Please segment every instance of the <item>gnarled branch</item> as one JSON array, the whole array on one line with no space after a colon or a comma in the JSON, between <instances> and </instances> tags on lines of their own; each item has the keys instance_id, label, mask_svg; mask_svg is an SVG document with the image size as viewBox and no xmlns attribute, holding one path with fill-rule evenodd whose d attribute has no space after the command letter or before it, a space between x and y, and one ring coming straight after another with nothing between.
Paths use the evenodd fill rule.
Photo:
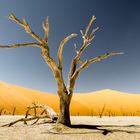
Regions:
<instances>
[{"instance_id":1,"label":"gnarled branch","mask_svg":"<svg viewBox=\"0 0 140 140\"><path fill-rule=\"evenodd\" d=\"M92 31L88 36L88 33L90 29L93 22L96 18L97 17L93 16L92 17L87 27L86 28L85 32L84 34L82 30L80 30L83 40L83 44L81 48L80 47L79 51L77 51L75 58L72 60L70 70L68 76L69 87L68 85L69 89L69 90L73 90L73 86L72 85L74 84L71 80L74 74L76 75L77 66L79 63L83 65L85 63L80 60L81 56L85 49L89 46L91 41L92 41L95 36L94 34L98 29L98 27L92 30Z\"/></svg>"},{"instance_id":2,"label":"gnarled branch","mask_svg":"<svg viewBox=\"0 0 140 140\"><path fill-rule=\"evenodd\" d=\"M19 122L24 122L24 124L27 124L27 120L28 121L36 120L32 125L36 123L39 119L47 118L46 115L44 116L35 116L28 118L22 118L12 122L8 124L2 125L2 127L4 127L8 126L9 127Z\"/></svg>"},{"instance_id":3,"label":"gnarled branch","mask_svg":"<svg viewBox=\"0 0 140 140\"><path fill-rule=\"evenodd\" d=\"M32 37L39 42L39 44L37 43L31 43L21 44L17 44L9 46L0 46L0 48L15 48L23 46L35 46L41 48L42 57L43 57L45 61L51 69L57 82L58 87L59 86L61 85L61 87L65 87L64 84L63 78L59 68L58 68L57 64L54 59L50 56L49 49L47 41L48 41L49 29L49 23L47 18L44 24L43 23L43 28L45 33L44 37L46 38L42 39L34 32L33 32L28 24L27 20L24 18L23 17L22 21L17 18L14 14L10 14L9 17L10 20L14 21L25 29L26 32ZM64 42L64 44L69 40L69 36L68 38L66 38L62 44L62 46Z\"/></svg>"},{"instance_id":4,"label":"gnarled branch","mask_svg":"<svg viewBox=\"0 0 140 140\"><path fill-rule=\"evenodd\" d=\"M37 34L34 33L36 32L33 32L28 24L27 20L24 18L23 17L23 21L19 20L14 14L10 14L8 18L13 21L14 21L19 25L23 27L27 33L40 43L43 44L45 44L46 46L47 47L46 43L45 42L45 41L40 38Z\"/></svg>"},{"instance_id":5,"label":"gnarled branch","mask_svg":"<svg viewBox=\"0 0 140 140\"><path fill-rule=\"evenodd\" d=\"M27 124L28 120L29 121L35 120L36 121L31 124L34 125L35 124L40 120L38 119L49 118L51 119L51 122L55 122L56 121L58 117L55 111L50 107L46 105L37 104L33 103L33 105L28 107L26 113L25 118L22 118L12 122L8 124L2 125L2 127L8 126L9 127L19 122L24 122L24 124ZM45 109L46 114L47 115L42 115L43 114L42 112L41 115L37 115L33 116L32 116L28 118L29 111L32 109L36 109L39 108L44 109L43 112L44 112Z\"/></svg>"},{"instance_id":6,"label":"gnarled branch","mask_svg":"<svg viewBox=\"0 0 140 140\"><path fill-rule=\"evenodd\" d=\"M41 48L41 44L35 43L24 43L22 44L9 45L0 45L0 48L9 48L7 49L12 48L16 48L28 46L35 46Z\"/></svg>"},{"instance_id":7,"label":"gnarled branch","mask_svg":"<svg viewBox=\"0 0 140 140\"><path fill-rule=\"evenodd\" d=\"M61 41L58 51L57 55L58 57L58 66L61 70L62 68L62 54L64 47L65 44L72 38L77 36L77 34L72 34L68 36Z\"/></svg>"},{"instance_id":8,"label":"gnarled branch","mask_svg":"<svg viewBox=\"0 0 140 140\"><path fill-rule=\"evenodd\" d=\"M25 118L29 117L28 116L28 114L31 109L35 109L39 108L44 109L47 114L47 116L53 120L58 117L57 116L57 115L55 111L50 107L46 105L38 104L33 103L33 105L28 107L28 110L27 110Z\"/></svg>"},{"instance_id":9,"label":"gnarled branch","mask_svg":"<svg viewBox=\"0 0 140 140\"><path fill-rule=\"evenodd\" d=\"M75 84L75 82L77 78L81 71L88 67L90 65L98 61L102 61L100 60L107 58L111 56L117 55L124 54L123 52L110 52L112 53L107 53L103 55L101 55L89 60L87 60L78 68L76 70L72 77L70 79L70 88L73 89Z\"/></svg>"},{"instance_id":10,"label":"gnarled branch","mask_svg":"<svg viewBox=\"0 0 140 140\"><path fill-rule=\"evenodd\" d=\"M44 40L47 42L48 41L49 31L49 23L48 16L42 26L44 30L44 34L45 32L44 36Z\"/></svg>"},{"instance_id":11,"label":"gnarled branch","mask_svg":"<svg viewBox=\"0 0 140 140\"><path fill-rule=\"evenodd\" d=\"M123 52L110 52L112 53L107 53L103 55L98 56L94 58L84 62L79 68L79 69L76 70L80 72L85 68L89 66L89 65L94 63L98 61L102 61L100 60L107 58L111 56L117 55L124 54Z\"/></svg>"},{"instance_id":12,"label":"gnarled branch","mask_svg":"<svg viewBox=\"0 0 140 140\"><path fill-rule=\"evenodd\" d=\"M87 27L86 28L85 35L84 36L86 37L91 26L93 22L96 18L97 17L93 16L92 17Z\"/></svg>"}]
</instances>

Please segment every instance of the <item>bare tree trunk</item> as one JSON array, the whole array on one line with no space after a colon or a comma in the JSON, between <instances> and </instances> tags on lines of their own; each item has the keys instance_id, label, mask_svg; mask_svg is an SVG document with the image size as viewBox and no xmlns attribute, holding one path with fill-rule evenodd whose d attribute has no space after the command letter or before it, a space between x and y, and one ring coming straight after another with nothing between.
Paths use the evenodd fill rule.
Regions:
<instances>
[{"instance_id":1,"label":"bare tree trunk","mask_svg":"<svg viewBox=\"0 0 140 140\"><path fill-rule=\"evenodd\" d=\"M60 101L60 109L59 116L57 122L58 123L65 124L63 125L70 126L71 125L70 116L70 110L69 112L70 107L70 103L71 99L68 94L67 92L63 92L62 94L61 92L61 95L58 93Z\"/></svg>"}]
</instances>

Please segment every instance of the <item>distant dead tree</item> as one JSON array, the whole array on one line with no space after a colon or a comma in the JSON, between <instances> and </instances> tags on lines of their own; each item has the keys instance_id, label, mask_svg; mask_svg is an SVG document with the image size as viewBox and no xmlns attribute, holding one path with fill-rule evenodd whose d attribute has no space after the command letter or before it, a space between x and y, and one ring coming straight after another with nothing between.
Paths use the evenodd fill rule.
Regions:
<instances>
[{"instance_id":1,"label":"distant dead tree","mask_svg":"<svg viewBox=\"0 0 140 140\"><path fill-rule=\"evenodd\" d=\"M130 112L130 116L135 116L135 112ZM138 114L138 116L139 116L139 115Z\"/></svg>"},{"instance_id":2,"label":"distant dead tree","mask_svg":"<svg viewBox=\"0 0 140 140\"><path fill-rule=\"evenodd\" d=\"M7 111L5 110L3 114L5 114L6 116Z\"/></svg>"},{"instance_id":3,"label":"distant dead tree","mask_svg":"<svg viewBox=\"0 0 140 140\"><path fill-rule=\"evenodd\" d=\"M137 114L139 117L140 115L140 111L138 110L135 112L133 112L133 116L135 116Z\"/></svg>"},{"instance_id":4,"label":"distant dead tree","mask_svg":"<svg viewBox=\"0 0 140 140\"><path fill-rule=\"evenodd\" d=\"M127 114L123 107L121 105L121 112L122 116L127 116Z\"/></svg>"},{"instance_id":5,"label":"distant dead tree","mask_svg":"<svg viewBox=\"0 0 140 140\"><path fill-rule=\"evenodd\" d=\"M80 113L78 111L77 116L80 116Z\"/></svg>"},{"instance_id":6,"label":"distant dead tree","mask_svg":"<svg viewBox=\"0 0 140 140\"><path fill-rule=\"evenodd\" d=\"M12 115L14 116L15 115L16 107L14 107L13 110Z\"/></svg>"},{"instance_id":7,"label":"distant dead tree","mask_svg":"<svg viewBox=\"0 0 140 140\"><path fill-rule=\"evenodd\" d=\"M117 116L115 111L111 113L112 117L113 117Z\"/></svg>"},{"instance_id":8,"label":"distant dead tree","mask_svg":"<svg viewBox=\"0 0 140 140\"><path fill-rule=\"evenodd\" d=\"M91 117L95 116L94 115L94 111L92 109L91 111Z\"/></svg>"},{"instance_id":9,"label":"distant dead tree","mask_svg":"<svg viewBox=\"0 0 140 140\"><path fill-rule=\"evenodd\" d=\"M50 48L48 42L49 33L50 29L48 18L47 18L43 24L44 35L43 39L38 36L31 28L28 23L26 19L24 18L20 20L13 14L9 14L9 19L15 22L19 25L24 28L27 33L34 39L36 40L36 42L26 43L11 45L1 45L0 48L18 48L24 46L28 47L30 46L34 46L40 48L42 57L43 57L46 63L52 71L53 74L57 84L57 92L59 97L60 103L60 111L58 119L58 121L56 122L69 126L71 125L69 108L71 101L75 85L75 83L79 75L84 69L88 67L92 64L96 62L111 56L122 54L121 52L112 52L108 53L89 59L81 60L81 57L83 53L88 47L91 43L95 36L95 32L99 29L98 28L92 29L91 28L92 23L96 18L97 17L93 16L92 17L84 32L82 30L80 31L82 36L83 42L82 46L78 49L76 45L75 46L76 55L75 56L71 63L71 64L68 76L68 85L65 84L62 72L63 72L63 66L62 62L63 58L62 55L65 44L71 39L77 36L77 34L72 34L63 39L60 44L57 55L58 61L57 63L51 56L50 53ZM92 33L89 33L90 29Z\"/></svg>"},{"instance_id":10,"label":"distant dead tree","mask_svg":"<svg viewBox=\"0 0 140 140\"><path fill-rule=\"evenodd\" d=\"M108 112L108 116L111 117L112 113L111 109L108 109L107 112Z\"/></svg>"},{"instance_id":11,"label":"distant dead tree","mask_svg":"<svg viewBox=\"0 0 140 140\"><path fill-rule=\"evenodd\" d=\"M2 107L0 110L0 114L1 116L4 109Z\"/></svg>"},{"instance_id":12,"label":"distant dead tree","mask_svg":"<svg viewBox=\"0 0 140 140\"><path fill-rule=\"evenodd\" d=\"M100 119L101 118L102 118L104 112L106 107L106 105L105 105L100 109L98 111Z\"/></svg>"}]
</instances>

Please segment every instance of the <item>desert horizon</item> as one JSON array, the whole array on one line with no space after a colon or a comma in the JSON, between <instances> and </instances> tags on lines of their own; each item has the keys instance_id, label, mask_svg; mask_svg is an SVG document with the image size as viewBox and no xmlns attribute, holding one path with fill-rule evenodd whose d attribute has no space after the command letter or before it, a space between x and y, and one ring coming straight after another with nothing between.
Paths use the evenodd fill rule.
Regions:
<instances>
[{"instance_id":1,"label":"desert horizon","mask_svg":"<svg viewBox=\"0 0 140 140\"><path fill-rule=\"evenodd\" d=\"M104 89L99 91L82 94L78 93L74 93L70 108L71 115L76 116L80 115L81 116L99 116L99 115L103 108L104 108L103 114L101 115L106 116L139 116L140 114L140 104L139 99L140 101L140 95L138 94L132 94L108 89ZM0 109L4 108L2 114L12 114L13 109L15 106L15 114L19 114L21 115L25 114L26 108L32 104L32 103L43 104L47 105L51 107L58 113L59 111L59 100L57 95L55 94L48 93L30 89L23 87L18 86L4 82L0 81L0 101L1 99L0 105Z\"/></svg>"}]
</instances>

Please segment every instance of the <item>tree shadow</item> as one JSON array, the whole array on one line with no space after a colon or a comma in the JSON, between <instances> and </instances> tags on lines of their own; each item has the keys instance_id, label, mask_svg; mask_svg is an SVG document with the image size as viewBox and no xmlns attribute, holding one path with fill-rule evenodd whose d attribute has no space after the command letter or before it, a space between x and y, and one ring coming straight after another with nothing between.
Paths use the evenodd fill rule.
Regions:
<instances>
[{"instance_id":1,"label":"tree shadow","mask_svg":"<svg viewBox=\"0 0 140 140\"><path fill-rule=\"evenodd\" d=\"M94 125L80 124L73 124L69 127L71 128L75 128L84 129L96 129L98 127L138 127L136 128L140 127L140 125Z\"/></svg>"},{"instance_id":2,"label":"tree shadow","mask_svg":"<svg viewBox=\"0 0 140 140\"><path fill-rule=\"evenodd\" d=\"M74 134L87 134L96 133L100 133L104 135L106 135L110 133L119 132L124 132L129 134L136 133L140 133L140 130L139 132L137 131L132 131L128 129L129 130L123 130L123 128L128 128L126 127L131 128L129 127L134 128L140 128L140 126L138 125L95 125L79 124L74 124L69 127L70 128L74 128L75 130L75 132L69 132L63 131L65 132L61 131L63 132L52 131L42 132L44 133L55 134L59 135ZM84 132L76 132L76 129L86 129L86 131ZM93 130L98 130L96 131L87 131L88 129Z\"/></svg>"},{"instance_id":3,"label":"tree shadow","mask_svg":"<svg viewBox=\"0 0 140 140\"><path fill-rule=\"evenodd\" d=\"M119 129L119 127L123 128L130 127L128 128L133 127L137 128L135 127L139 128L140 126L138 125L93 125L79 124L74 124L73 126L72 124L70 128L84 129L88 129L97 130L101 131L103 135L107 135L109 133L118 132L133 133L140 133L140 132L135 131L125 130ZM111 127L115 128L114 127L118 129L111 129ZM107 128L108 127L110 128Z\"/></svg>"}]
</instances>

